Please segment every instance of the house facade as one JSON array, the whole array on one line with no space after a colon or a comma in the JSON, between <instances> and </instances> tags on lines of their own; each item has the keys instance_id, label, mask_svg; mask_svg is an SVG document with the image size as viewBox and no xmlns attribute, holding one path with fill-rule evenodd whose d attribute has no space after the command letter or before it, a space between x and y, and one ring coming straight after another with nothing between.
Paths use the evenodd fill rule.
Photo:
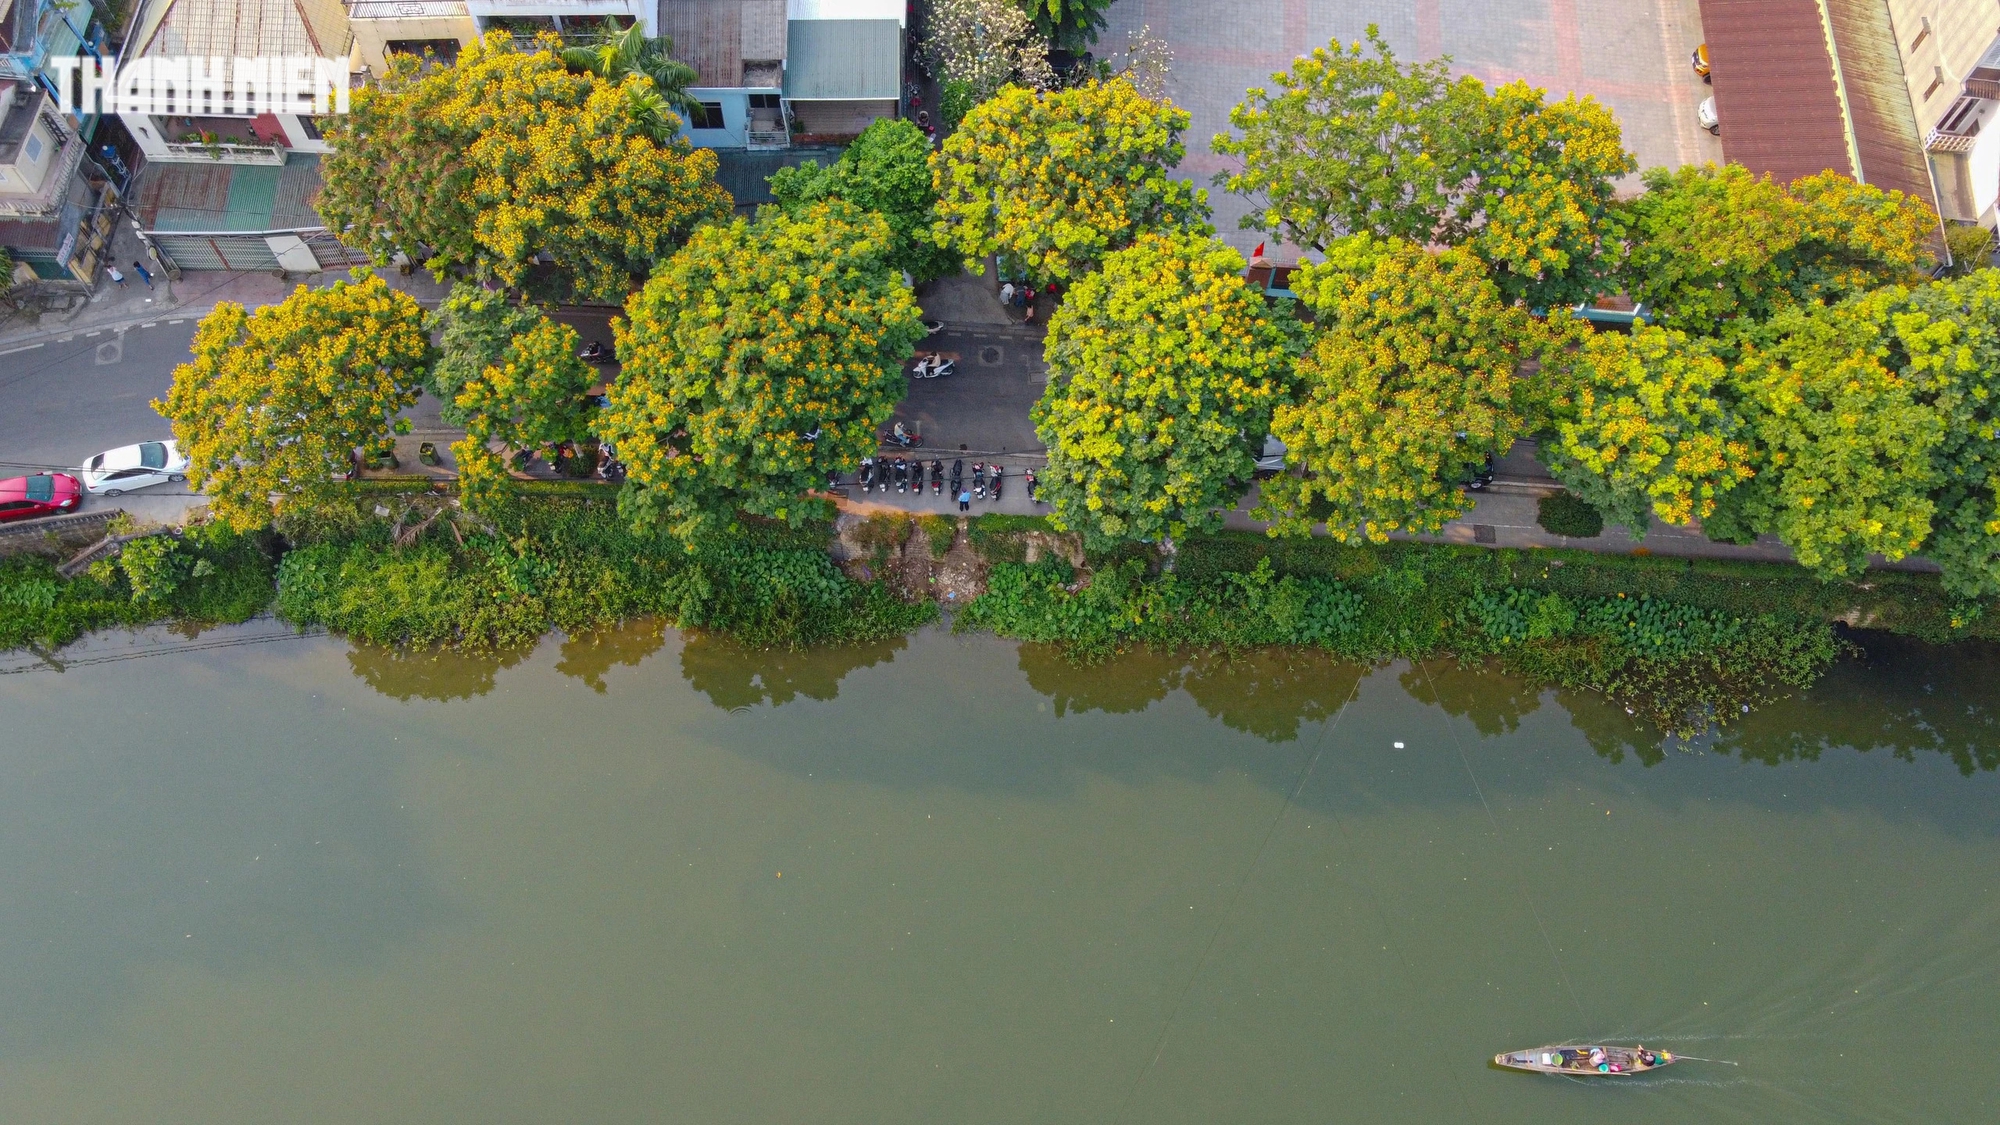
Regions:
<instances>
[{"instance_id":1,"label":"house facade","mask_svg":"<svg viewBox=\"0 0 2000 1125\"><path fill-rule=\"evenodd\" d=\"M1903 72L1916 123L1936 186L1939 209L1946 219L1995 227L2000 194L2000 58L2000 20L1993 6L1960 0L1888 0L1889 15L1897 37Z\"/></svg>"}]
</instances>

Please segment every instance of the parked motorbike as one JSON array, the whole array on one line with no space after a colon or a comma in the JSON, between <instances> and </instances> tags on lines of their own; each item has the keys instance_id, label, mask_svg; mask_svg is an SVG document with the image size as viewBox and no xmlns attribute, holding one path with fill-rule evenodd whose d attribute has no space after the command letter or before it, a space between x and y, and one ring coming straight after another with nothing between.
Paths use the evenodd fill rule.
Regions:
<instances>
[{"instance_id":1,"label":"parked motorbike","mask_svg":"<svg viewBox=\"0 0 2000 1125\"><path fill-rule=\"evenodd\" d=\"M944 330L946 326L944 322L937 320L925 320L921 322L927 337L938 334Z\"/></svg>"},{"instance_id":2,"label":"parked motorbike","mask_svg":"<svg viewBox=\"0 0 2000 1125\"><path fill-rule=\"evenodd\" d=\"M1031 504L1039 504L1039 482L1032 469L1025 471L1025 485Z\"/></svg>"},{"instance_id":3,"label":"parked motorbike","mask_svg":"<svg viewBox=\"0 0 2000 1125\"><path fill-rule=\"evenodd\" d=\"M830 469L826 475L826 486L828 491L833 491L840 487L841 479L838 471Z\"/></svg>"},{"instance_id":4,"label":"parked motorbike","mask_svg":"<svg viewBox=\"0 0 2000 1125\"><path fill-rule=\"evenodd\" d=\"M578 357L586 362L594 364L601 364L611 362L614 358L613 352L600 341L591 341L578 351Z\"/></svg>"},{"instance_id":5,"label":"parked motorbike","mask_svg":"<svg viewBox=\"0 0 2000 1125\"><path fill-rule=\"evenodd\" d=\"M973 469L973 488L975 499L983 499L985 495L985 464L975 462Z\"/></svg>"},{"instance_id":6,"label":"parked motorbike","mask_svg":"<svg viewBox=\"0 0 2000 1125\"><path fill-rule=\"evenodd\" d=\"M942 495L944 467L941 460L932 460L930 467L930 477L933 496Z\"/></svg>"},{"instance_id":7,"label":"parked motorbike","mask_svg":"<svg viewBox=\"0 0 2000 1125\"><path fill-rule=\"evenodd\" d=\"M992 472L990 486L992 500L997 503L1001 498L1004 475L1004 467L996 463L991 466Z\"/></svg>"},{"instance_id":8,"label":"parked motorbike","mask_svg":"<svg viewBox=\"0 0 2000 1125\"><path fill-rule=\"evenodd\" d=\"M864 494L872 493L875 480L875 459L871 457L864 457L861 462L857 478Z\"/></svg>"},{"instance_id":9,"label":"parked motorbike","mask_svg":"<svg viewBox=\"0 0 2000 1125\"><path fill-rule=\"evenodd\" d=\"M952 493L955 499L963 490L964 468L963 458L955 460L951 470L950 484Z\"/></svg>"},{"instance_id":10,"label":"parked motorbike","mask_svg":"<svg viewBox=\"0 0 2000 1125\"><path fill-rule=\"evenodd\" d=\"M907 460L901 456L894 459L893 468L894 477L897 493L906 493L909 474Z\"/></svg>"}]
</instances>

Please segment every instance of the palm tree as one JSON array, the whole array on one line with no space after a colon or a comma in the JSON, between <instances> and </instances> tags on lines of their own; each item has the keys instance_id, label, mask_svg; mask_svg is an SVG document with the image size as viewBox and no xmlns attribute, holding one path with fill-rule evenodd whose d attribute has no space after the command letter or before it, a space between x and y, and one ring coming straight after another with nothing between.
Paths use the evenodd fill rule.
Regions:
<instances>
[{"instance_id":1,"label":"palm tree","mask_svg":"<svg viewBox=\"0 0 2000 1125\"><path fill-rule=\"evenodd\" d=\"M613 82L620 82L629 75L641 75L651 82L665 104L685 120L701 113L699 101L686 89L699 79L694 69L672 57L673 42L669 37L647 38L636 22L622 29L613 26L601 40L593 44L565 47L559 52L565 67L574 73L592 73Z\"/></svg>"}]
</instances>

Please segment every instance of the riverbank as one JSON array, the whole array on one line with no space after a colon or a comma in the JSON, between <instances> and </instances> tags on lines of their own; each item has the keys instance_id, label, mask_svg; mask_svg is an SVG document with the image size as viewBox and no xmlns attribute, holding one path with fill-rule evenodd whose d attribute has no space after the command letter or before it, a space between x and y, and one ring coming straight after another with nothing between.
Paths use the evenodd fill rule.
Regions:
<instances>
[{"instance_id":1,"label":"riverbank","mask_svg":"<svg viewBox=\"0 0 2000 1125\"><path fill-rule=\"evenodd\" d=\"M885 514L793 528L747 520L732 536L690 551L668 535L635 533L617 514L613 489L588 483L547 485L516 497L488 520L460 510L449 495L417 482L381 481L350 487L334 502L252 537L197 524L179 536L148 539L66 581L47 558L0 562L0 647L57 648L90 630L171 620L192 626L244 620L268 608L298 627L317 626L375 644L491 649L527 646L552 629L572 633L645 616L771 648L860 643L902 634L954 609L953 627L1053 645L1082 664L1135 647L1237 651L1264 646L1308 646L1367 664L1392 658L1490 660L1539 684L1600 692L1668 734L1693 734L1811 685L1846 648L1839 626L1876 629L1937 642L2000 636L2000 620L1987 607L1951 601L1930 574L1872 572L1861 582L1822 583L1794 566L1411 543L1361 546L1230 533L1184 541L1166 552L1139 543L1096 557L1037 517L991 515L965 520Z\"/></svg>"}]
</instances>

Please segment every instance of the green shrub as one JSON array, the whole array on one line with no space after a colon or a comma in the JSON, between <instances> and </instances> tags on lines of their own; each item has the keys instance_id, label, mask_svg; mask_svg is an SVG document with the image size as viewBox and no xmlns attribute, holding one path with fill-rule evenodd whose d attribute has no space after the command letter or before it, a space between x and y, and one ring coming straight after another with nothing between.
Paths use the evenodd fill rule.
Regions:
<instances>
[{"instance_id":1,"label":"green shrub","mask_svg":"<svg viewBox=\"0 0 2000 1125\"><path fill-rule=\"evenodd\" d=\"M949 552L956 539L957 527L956 521L951 517L934 514L928 514L917 517L917 522L927 538L932 559L941 558Z\"/></svg>"},{"instance_id":2,"label":"green shrub","mask_svg":"<svg viewBox=\"0 0 2000 1125\"><path fill-rule=\"evenodd\" d=\"M971 84L963 80L947 80L941 85L940 100L941 127L947 132L955 130L975 104L974 90Z\"/></svg>"},{"instance_id":3,"label":"green shrub","mask_svg":"<svg viewBox=\"0 0 2000 1125\"><path fill-rule=\"evenodd\" d=\"M1558 536L1583 539L1594 538L1602 533L1604 525L1603 516L1587 502L1566 491L1559 491L1542 497L1538 503L1538 523L1545 531Z\"/></svg>"}]
</instances>

